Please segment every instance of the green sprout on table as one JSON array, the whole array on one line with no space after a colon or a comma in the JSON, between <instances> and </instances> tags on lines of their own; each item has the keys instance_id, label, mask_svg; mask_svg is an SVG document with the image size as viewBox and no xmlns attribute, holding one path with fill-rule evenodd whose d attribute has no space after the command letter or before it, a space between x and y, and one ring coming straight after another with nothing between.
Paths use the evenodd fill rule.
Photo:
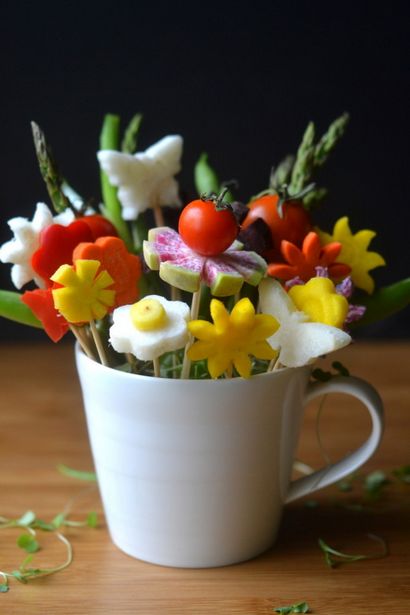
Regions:
<instances>
[{"instance_id":1,"label":"green sprout on table","mask_svg":"<svg viewBox=\"0 0 410 615\"><path fill-rule=\"evenodd\" d=\"M27 555L17 569L10 572L0 571L0 593L6 593L9 589L9 579L13 578L24 584L33 579L52 575L67 568L73 562L73 551L71 543L60 530L65 527L88 527L95 528L98 524L98 518L96 512L90 512L84 521L75 521L68 518L68 505L65 510L59 513L49 522L39 519L33 511L27 511L19 519L10 519L0 516L0 529L19 529L25 531L17 538L17 546L25 551ZM44 568L30 566L35 554L42 549L38 539L38 531L49 532L54 534L58 540L66 546L66 558L64 562L56 566Z\"/></svg>"},{"instance_id":2,"label":"green sprout on table","mask_svg":"<svg viewBox=\"0 0 410 615\"><path fill-rule=\"evenodd\" d=\"M286 615L296 613L311 613L310 607L307 602L300 602L295 604L287 606L279 607L275 608L274 611L282 615Z\"/></svg>"},{"instance_id":3,"label":"green sprout on table","mask_svg":"<svg viewBox=\"0 0 410 615\"><path fill-rule=\"evenodd\" d=\"M365 560L382 558L388 555L388 548L386 543L383 538L380 537L373 534L366 534L370 539L379 542L383 548L379 553L363 555L365 554L348 554L337 550L327 544L323 539L319 538L318 543L320 548L324 554L326 564L331 568L335 568L343 564L353 563L358 561Z\"/></svg>"},{"instance_id":4,"label":"green sprout on table","mask_svg":"<svg viewBox=\"0 0 410 615\"><path fill-rule=\"evenodd\" d=\"M92 482L96 482L96 476L95 472L87 471L83 471L74 469L64 464L58 464L57 469L62 475L84 481Z\"/></svg>"}]
</instances>

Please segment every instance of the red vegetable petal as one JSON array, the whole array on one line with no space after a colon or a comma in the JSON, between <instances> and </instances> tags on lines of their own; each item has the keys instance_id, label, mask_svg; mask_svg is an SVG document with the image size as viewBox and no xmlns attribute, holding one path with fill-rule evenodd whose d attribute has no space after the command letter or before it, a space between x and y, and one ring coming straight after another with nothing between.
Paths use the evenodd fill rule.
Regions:
<instances>
[{"instance_id":1,"label":"red vegetable petal","mask_svg":"<svg viewBox=\"0 0 410 615\"><path fill-rule=\"evenodd\" d=\"M50 278L62 264L73 264L72 256L74 248L81 242L88 241L92 241L92 233L88 225L80 220L76 220L67 226L63 226L58 224L54 224L44 229L40 236L40 248L32 255L31 264L34 270L44 281L48 287L53 286Z\"/></svg>"},{"instance_id":2,"label":"red vegetable petal","mask_svg":"<svg viewBox=\"0 0 410 615\"><path fill-rule=\"evenodd\" d=\"M321 253L321 245L320 240L318 234L312 231L308 233L303 242L302 250L305 257L306 263L311 265L315 265L319 260Z\"/></svg>"},{"instance_id":3,"label":"red vegetable petal","mask_svg":"<svg viewBox=\"0 0 410 615\"><path fill-rule=\"evenodd\" d=\"M351 267L343 263L339 263L335 262L337 263L332 263L328 268L329 277L336 280L339 280L346 277L347 276L351 273Z\"/></svg>"},{"instance_id":4,"label":"red vegetable petal","mask_svg":"<svg viewBox=\"0 0 410 615\"><path fill-rule=\"evenodd\" d=\"M56 343L67 333L69 326L64 317L55 309L51 289L49 289L38 289L31 291L27 291L22 295L21 300L30 308L37 318L41 321L48 336Z\"/></svg>"},{"instance_id":5,"label":"red vegetable petal","mask_svg":"<svg viewBox=\"0 0 410 615\"><path fill-rule=\"evenodd\" d=\"M271 277L275 277L281 280L290 280L298 275L298 268L293 266L279 263L272 263L268 265L267 272Z\"/></svg>"},{"instance_id":6,"label":"red vegetable petal","mask_svg":"<svg viewBox=\"0 0 410 615\"><path fill-rule=\"evenodd\" d=\"M303 265L305 261L304 256L300 249L295 245L289 241L283 240L281 244L281 251L285 259L292 265L298 266L299 265Z\"/></svg>"},{"instance_id":7,"label":"red vegetable petal","mask_svg":"<svg viewBox=\"0 0 410 615\"><path fill-rule=\"evenodd\" d=\"M321 263L323 266L327 266L335 261L341 251L342 245L340 242L332 242L322 247Z\"/></svg>"}]
</instances>

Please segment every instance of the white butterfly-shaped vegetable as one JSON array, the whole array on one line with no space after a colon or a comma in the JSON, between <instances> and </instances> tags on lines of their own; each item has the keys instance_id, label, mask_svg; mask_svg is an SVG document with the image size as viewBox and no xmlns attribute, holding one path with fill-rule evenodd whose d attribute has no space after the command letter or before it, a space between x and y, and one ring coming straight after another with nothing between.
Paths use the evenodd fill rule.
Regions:
<instances>
[{"instance_id":1,"label":"white butterfly-shaped vegetable","mask_svg":"<svg viewBox=\"0 0 410 615\"><path fill-rule=\"evenodd\" d=\"M55 223L61 224L65 226L71 223L74 219L74 213L69 209L54 217L47 205L43 203L38 203L32 221L22 217L16 217L9 220L8 225L14 234L14 238L0 246L0 261L13 264L11 271L12 282L16 288L20 289L27 283L34 279L37 285L41 287L44 285L42 279L37 276L31 265L31 258L34 253L40 246L40 235L42 230Z\"/></svg>"},{"instance_id":2,"label":"white butterfly-shaped vegetable","mask_svg":"<svg viewBox=\"0 0 410 615\"><path fill-rule=\"evenodd\" d=\"M311 363L318 357L348 345L351 341L351 337L341 329L317 322L311 322L306 314L298 310L289 296L279 283L272 279L264 279L259 286L259 296L261 312L273 315L280 324L279 329L268 340L272 347L279 350L279 360L282 365L289 367L297 367Z\"/></svg>"},{"instance_id":3,"label":"white butterfly-shaped vegetable","mask_svg":"<svg viewBox=\"0 0 410 615\"><path fill-rule=\"evenodd\" d=\"M97 155L102 170L106 173L111 184L118 187L118 197L123 209L123 219L128 220L135 220L141 212L160 205L181 206L181 202L178 195L178 184L174 177L181 170L181 161L183 141L180 135L170 135L163 138L143 152L138 152L133 155L111 150L100 150Z\"/></svg>"}]
</instances>

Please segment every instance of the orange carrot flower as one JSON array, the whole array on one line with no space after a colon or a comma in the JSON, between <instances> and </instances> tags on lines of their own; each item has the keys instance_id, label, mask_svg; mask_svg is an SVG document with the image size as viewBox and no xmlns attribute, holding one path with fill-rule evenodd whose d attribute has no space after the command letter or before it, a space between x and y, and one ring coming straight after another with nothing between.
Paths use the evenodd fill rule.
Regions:
<instances>
[{"instance_id":1,"label":"orange carrot flower","mask_svg":"<svg viewBox=\"0 0 410 615\"><path fill-rule=\"evenodd\" d=\"M115 292L115 307L134 303L138 298L138 288L137 284L142 272L141 262L139 257L129 253L123 241L117 237L109 236L99 237L94 243L85 242L81 243L74 249L73 256L73 262L80 260L96 260L100 261L102 269L107 271L114 281L112 288Z\"/></svg>"},{"instance_id":2,"label":"orange carrot flower","mask_svg":"<svg viewBox=\"0 0 410 615\"><path fill-rule=\"evenodd\" d=\"M287 263L270 263L267 270L269 275L284 280L289 280L293 278L298 277L305 282L316 276L316 267L326 267L330 278L337 280L346 276L350 273L351 269L347 264L335 262L342 248L341 243L335 241L322 247L318 234L312 231L307 234L303 242L302 249L299 248L294 244L284 239L281 244L281 251L283 256Z\"/></svg>"}]
</instances>

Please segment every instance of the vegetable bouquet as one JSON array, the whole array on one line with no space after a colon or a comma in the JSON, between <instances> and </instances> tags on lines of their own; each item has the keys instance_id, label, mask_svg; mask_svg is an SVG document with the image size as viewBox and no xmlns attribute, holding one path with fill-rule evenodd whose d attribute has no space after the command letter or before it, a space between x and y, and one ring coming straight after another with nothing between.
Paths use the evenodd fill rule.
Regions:
<instances>
[{"instance_id":1,"label":"vegetable bouquet","mask_svg":"<svg viewBox=\"0 0 410 615\"><path fill-rule=\"evenodd\" d=\"M315 183L315 176L345 131L349 116L343 114L318 140L313 123L309 123L295 156L288 156L272 169L267 188L244 203L236 199L237 182L220 182L204 153L193 168L198 196L188 203L182 202L177 177L181 167L183 140L179 135L168 135L144 151L137 151L137 140L142 116L134 116L120 145L120 122L118 116L105 116L97 158L100 166L103 203L96 209L82 199L61 177L41 129L32 124L36 153L52 206L39 202L31 220L17 216L8 222L14 236L0 247L0 261L12 264L11 277L17 291L0 291L0 316L40 328L56 343L71 331L86 354L108 366L138 374L175 378L248 378L257 373L314 363L319 357L351 343L350 326L381 319L406 306L410 299L410 278L376 291L371 271L386 264L382 256L368 247L375 235L374 231L351 229L347 216L336 219L333 229L322 230L315 225L315 208L326 196L326 191ZM173 223L176 208L180 210L177 224Z\"/></svg>"}]
</instances>

